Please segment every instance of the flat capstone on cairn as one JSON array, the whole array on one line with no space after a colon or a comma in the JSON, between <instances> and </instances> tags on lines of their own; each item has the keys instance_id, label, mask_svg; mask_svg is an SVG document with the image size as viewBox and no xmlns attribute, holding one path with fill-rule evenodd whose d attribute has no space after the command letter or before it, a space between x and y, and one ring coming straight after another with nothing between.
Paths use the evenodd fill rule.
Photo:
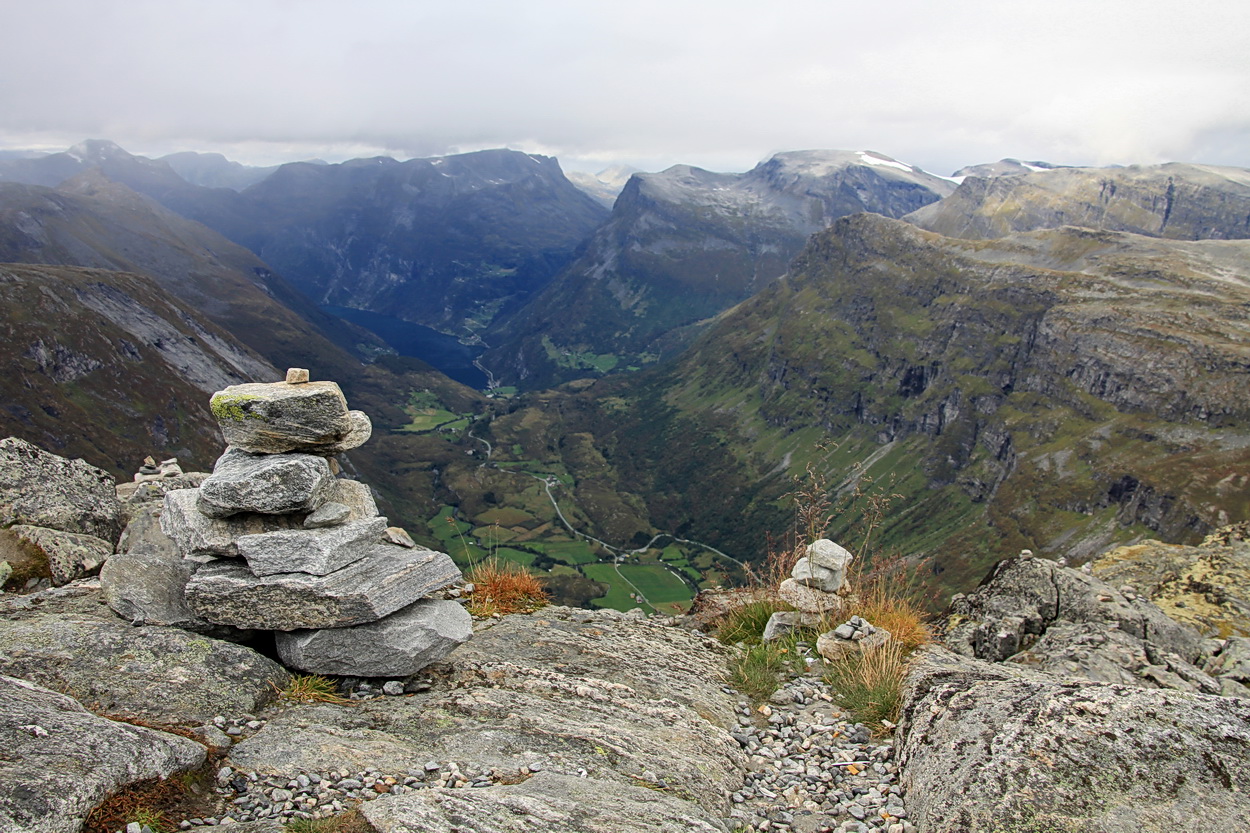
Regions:
<instances>
[{"instance_id":1,"label":"flat capstone on cairn","mask_svg":"<svg viewBox=\"0 0 1250 833\"><path fill-rule=\"evenodd\" d=\"M290 667L315 673L365 677L407 677L447 654L472 634L472 616L456 601L425 598L462 578L449 555L416 546L407 533L380 516L368 486L342 477L335 455L367 442L373 429L366 413L348 410L342 390L333 381L310 382L307 369L290 369L285 382L233 385L212 395L211 409L229 446L199 487L166 493L160 525L185 559L200 562L183 591L188 608L207 622L239 629L273 631L279 658Z\"/></svg>"},{"instance_id":2,"label":"flat capstone on cairn","mask_svg":"<svg viewBox=\"0 0 1250 833\"><path fill-rule=\"evenodd\" d=\"M780 611L772 614L765 628L764 639L769 642L796 628L813 628L839 619L855 600L847 578L847 570L853 558L853 554L829 539L819 539L807 547L806 554L795 563L790 575L778 588L778 598L796 608L791 611ZM833 629L820 635L817 641L817 650L826 661L836 661L854 653L870 651L882 647L890 641L892 635L888 631L874 626L859 616L852 616Z\"/></svg>"}]
</instances>

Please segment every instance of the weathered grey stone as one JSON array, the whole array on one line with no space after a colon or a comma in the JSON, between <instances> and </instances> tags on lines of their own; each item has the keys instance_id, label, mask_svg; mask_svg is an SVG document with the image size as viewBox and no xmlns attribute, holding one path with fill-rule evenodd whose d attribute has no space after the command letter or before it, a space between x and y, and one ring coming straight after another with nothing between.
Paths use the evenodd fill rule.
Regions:
<instances>
[{"instance_id":1,"label":"weathered grey stone","mask_svg":"<svg viewBox=\"0 0 1250 833\"><path fill-rule=\"evenodd\" d=\"M1244 685L1250 685L1250 638L1244 637L1230 637L1225 643L1222 649L1214 659L1212 671L1217 676L1231 679Z\"/></svg>"},{"instance_id":2,"label":"weathered grey stone","mask_svg":"<svg viewBox=\"0 0 1250 833\"><path fill-rule=\"evenodd\" d=\"M60 586L87 575L96 573L113 552L113 544L93 536L16 523L0 539L0 558L12 561L21 553L37 561L32 566L37 574L49 576L53 585Z\"/></svg>"},{"instance_id":3,"label":"weathered grey stone","mask_svg":"<svg viewBox=\"0 0 1250 833\"><path fill-rule=\"evenodd\" d=\"M286 373L285 383L290 384L302 384L310 381L310 374L308 369L302 368L289 368Z\"/></svg>"},{"instance_id":4,"label":"weathered grey stone","mask_svg":"<svg viewBox=\"0 0 1250 833\"><path fill-rule=\"evenodd\" d=\"M285 665L313 673L373 677L405 677L444 657L458 645L469 639L473 631L472 618L462 605L454 601L438 600L420 600L377 621L353 627L275 633L278 654Z\"/></svg>"},{"instance_id":5,"label":"weathered grey stone","mask_svg":"<svg viewBox=\"0 0 1250 833\"><path fill-rule=\"evenodd\" d=\"M487 625L441 662L425 669L435 687L425 693L364 701L358 706L309 706L285 710L231 750L229 763L238 769L280 773L345 766L395 771L423 767L428 760L454 760L479 771L491 767L514 773L522 766L574 776L581 770L605 792L662 779L712 813L724 812L727 792L740 787L744 752L723 727L735 725L734 697L721 690L726 648L703 635L614 613L556 608L529 615L506 616Z\"/></svg>"},{"instance_id":6,"label":"weathered grey stone","mask_svg":"<svg viewBox=\"0 0 1250 833\"><path fill-rule=\"evenodd\" d=\"M823 633L818 637L816 647L819 654L827 661L834 662L857 653L866 653L883 647L890 642L892 636L890 632L881 628L877 628L871 633L858 640L838 635L844 626L840 627L834 631Z\"/></svg>"},{"instance_id":7,"label":"weathered grey stone","mask_svg":"<svg viewBox=\"0 0 1250 833\"><path fill-rule=\"evenodd\" d=\"M335 382L323 381L298 384L277 383L235 385L214 394L209 404L229 445L250 452L271 454L293 451L313 451L342 442L354 428L342 392Z\"/></svg>"},{"instance_id":8,"label":"weathered grey stone","mask_svg":"<svg viewBox=\"0 0 1250 833\"><path fill-rule=\"evenodd\" d=\"M794 611L777 611L772 614L766 624L761 639L765 642L773 641L791 632L799 627L799 614Z\"/></svg>"},{"instance_id":9,"label":"weathered grey stone","mask_svg":"<svg viewBox=\"0 0 1250 833\"><path fill-rule=\"evenodd\" d=\"M1152 688L1168 688L1212 694L1220 694L1221 684L1196 666L1169 652L1161 651L1150 642L1100 622L1067 623L1059 622L1048 627L1044 635L1027 650L1014 654L1007 661L1061 677L1078 677L1094 681Z\"/></svg>"},{"instance_id":10,"label":"weathered grey stone","mask_svg":"<svg viewBox=\"0 0 1250 833\"><path fill-rule=\"evenodd\" d=\"M120 538L116 550L120 554L134 551L157 552L173 557L182 557L176 544L161 528L160 519L164 509L163 494L160 499L130 505L129 521Z\"/></svg>"},{"instance_id":11,"label":"weathered grey stone","mask_svg":"<svg viewBox=\"0 0 1250 833\"><path fill-rule=\"evenodd\" d=\"M94 536L115 545L122 529L122 509L116 495L116 484L113 476L80 460L66 460L21 439L10 437L0 440L0 526L23 524Z\"/></svg>"},{"instance_id":12,"label":"weathered grey stone","mask_svg":"<svg viewBox=\"0 0 1250 833\"><path fill-rule=\"evenodd\" d=\"M997 662L1028 648L1053 624L1062 620L1070 623L1099 622L1141 639L1147 639L1158 651L1176 654L1187 662L1194 662L1201 654L1202 636L1193 628L1174 621L1141 596L1130 600L1097 578L1043 559L1013 557L999 563L975 591L952 599L942 642L959 653Z\"/></svg>"},{"instance_id":13,"label":"weathered grey stone","mask_svg":"<svg viewBox=\"0 0 1250 833\"><path fill-rule=\"evenodd\" d=\"M125 551L129 548L125 543L126 531L143 512L146 507L153 506L162 507L165 494L171 491L197 488L209 474L204 472L191 472L180 476L140 484L132 483L118 485L117 492L123 511L122 517L124 524L122 538L118 543L117 552ZM159 512L153 517L159 519Z\"/></svg>"},{"instance_id":14,"label":"weathered grey stone","mask_svg":"<svg viewBox=\"0 0 1250 833\"><path fill-rule=\"evenodd\" d=\"M461 833L530 833L539 827L550 833L678 833L726 831L722 822L685 800L638 786L613 785L609 790L600 782L542 771L524 783L471 790L431 789L361 804L360 811L378 833L423 833L438 830L455 830Z\"/></svg>"},{"instance_id":15,"label":"weathered grey stone","mask_svg":"<svg viewBox=\"0 0 1250 833\"><path fill-rule=\"evenodd\" d=\"M808 557L802 557L796 562L791 572L791 578L798 583L826 592L834 593L841 588L843 581L842 574L814 564Z\"/></svg>"},{"instance_id":16,"label":"weathered grey stone","mask_svg":"<svg viewBox=\"0 0 1250 833\"><path fill-rule=\"evenodd\" d=\"M387 527L384 534L384 540L389 543L408 548L414 548L416 544L408 533L403 529L399 527Z\"/></svg>"},{"instance_id":17,"label":"weathered grey stone","mask_svg":"<svg viewBox=\"0 0 1250 833\"><path fill-rule=\"evenodd\" d=\"M372 491L368 485L359 481L339 478L334 481L333 486L329 494L329 500L348 506L351 511L350 520L355 520L376 517L379 513Z\"/></svg>"},{"instance_id":18,"label":"weathered grey stone","mask_svg":"<svg viewBox=\"0 0 1250 833\"><path fill-rule=\"evenodd\" d=\"M202 513L213 518L223 518L242 513L278 514L309 513L328 500L328 495L334 479L324 457L303 453L255 454L229 447L218 460L212 474L200 485L197 506Z\"/></svg>"},{"instance_id":19,"label":"weathered grey stone","mask_svg":"<svg viewBox=\"0 0 1250 833\"><path fill-rule=\"evenodd\" d=\"M193 611L210 621L235 627L286 631L300 629L348 627L379 619L460 578L460 572L446 554L424 549L408 549L377 543L364 558L322 577L303 573L287 573L258 577L237 561L219 561L204 565L192 578L187 587L186 598Z\"/></svg>"},{"instance_id":20,"label":"weathered grey stone","mask_svg":"<svg viewBox=\"0 0 1250 833\"><path fill-rule=\"evenodd\" d=\"M199 563L162 550L141 549L113 555L101 570L100 587L103 599L117 615L134 624L172 626L218 638L236 641L247 638L250 632L211 623L198 617L187 605L184 596L186 585Z\"/></svg>"},{"instance_id":21,"label":"weathered grey stone","mask_svg":"<svg viewBox=\"0 0 1250 833\"><path fill-rule=\"evenodd\" d=\"M318 453L327 454L336 454L354 449L362 445L371 438L372 430L372 424L368 415L361 411L355 410L348 412L350 427L346 436L340 441L317 448Z\"/></svg>"},{"instance_id":22,"label":"weathered grey stone","mask_svg":"<svg viewBox=\"0 0 1250 833\"><path fill-rule=\"evenodd\" d=\"M807 627L816 626L829 619L837 618L847 606L847 599L838 594L826 592L801 584L791 577L781 583L778 588L778 597L783 601L793 606L800 614L799 620L801 625Z\"/></svg>"},{"instance_id":23,"label":"weathered grey stone","mask_svg":"<svg viewBox=\"0 0 1250 833\"><path fill-rule=\"evenodd\" d=\"M197 509L198 490L179 490L167 494L160 520L161 530L174 541L178 549L185 557L203 559L210 557L239 557L236 541L241 536L285 529L301 529L304 515L279 515L243 514L224 519L208 518Z\"/></svg>"},{"instance_id":24,"label":"weathered grey stone","mask_svg":"<svg viewBox=\"0 0 1250 833\"><path fill-rule=\"evenodd\" d=\"M235 715L254 711L284 685L289 676L281 666L246 647L173 628L131 625L116 618L103 603L98 590L78 589L71 585L31 596L0 599L0 672L67 692L93 710L105 714L136 717L159 724L200 725L218 714Z\"/></svg>"},{"instance_id":25,"label":"weathered grey stone","mask_svg":"<svg viewBox=\"0 0 1250 833\"><path fill-rule=\"evenodd\" d=\"M379 543L387 526L387 519L382 516L323 529L296 529L241 536L235 541L239 552L255 575L264 576L286 573L306 573L322 576L344 567L368 555L372 550L372 545Z\"/></svg>"},{"instance_id":26,"label":"weathered grey stone","mask_svg":"<svg viewBox=\"0 0 1250 833\"><path fill-rule=\"evenodd\" d=\"M1242 786L1250 781L1250 701L1172 691L1050 679L1042 675L955 656L938 646L920 649L907 676L896 744L907 801L908 820L924 831L1076 830L1107 833L1191 829L1196 822L1210 830L1250 830L1250 805Z\"/></svg>"},{"instance_id":27,"label":"weathered grey stone","mask_svg":"<svg viewBox=\"0 0 1250 833\"><path fill-rule=\"evenodd\" d=\"M305 529L319 529L337 526L347 523L352 513L350 507L342 503L331 501L323 504L317 509L306 517L302 524Z\"/></svg>"},{"instance_id":28,"label":"weathered grey stone","mask_svg":"<svg viewBox=\"0 0 1250 833\"><path fill-rule=\"evenodd\" d=\"M846 571L853 559L852 553L829 539L819 539L807 547L806 557L812 565L828 570L833 574L831 582L834 586L827 592L835 592L845 584Z\"/></svg>"},{"instance_id":29,"label":"weathered grey stone","mask_svg":"<svg viewBox=\"0 0 1250 833\"><path fill-rule=\"evenodd\" d=\"M137 781L161 778L202 764L206 750L195 742L178 736L114 721L93 715L71 698L20 679L0 675L0 783L0 829L9 833L79 833L88 813L107 796Z\"/></svg>"}]
</instances>

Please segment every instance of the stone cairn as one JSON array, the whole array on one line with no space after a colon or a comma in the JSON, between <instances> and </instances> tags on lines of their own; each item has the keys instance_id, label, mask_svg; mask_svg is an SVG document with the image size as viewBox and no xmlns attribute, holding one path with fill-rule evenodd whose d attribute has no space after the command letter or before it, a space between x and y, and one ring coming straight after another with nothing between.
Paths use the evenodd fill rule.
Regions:
<instances>
[{"instance_id":1,"label":"stone cairn","mask_svg":"<svg viewBox=\"0 0 1250 833\"><path fill-rule=\"evenodd\" d=\"M812 628L837 619L853 601L852 592L846 576L853 554L829 539L820 539L808 546L805 555L796 562L789 577L780 584L777 594L781 600L793 606L795 610L774 612L765 628L764 638L767 642L799 627ZM888 631L875 627L858 616L853 616L832 631L821 634L817 642L817 651L827 660L834 661L854 652L871 650L887 643L892 638Z\"/></svg>"},{"instance_id":2,"label":"stone cairn","mask_svg":"<svg viewBox=\"0 0 1250 833\"><path fill-rule=\"evenodd\" d=\"M367 442L373 429L366 413L349 410L339 385L330 381L310 382L307 369L290 369L285 383L233 385L213 395L210 406L229 446L199 487L167 492L159 525L185 559L202 562L184 587L186 605L205 621L238 629L273 631L279 656L286 665L309 672L368 677L404 677L443 657L472 634L472 618L458 602L425 597L458 581L462 574L446 554L418 547L406 533L380 516L370 490L364 483L336 477L339 467L333 456Z\"/></svg>"}]
</instances>

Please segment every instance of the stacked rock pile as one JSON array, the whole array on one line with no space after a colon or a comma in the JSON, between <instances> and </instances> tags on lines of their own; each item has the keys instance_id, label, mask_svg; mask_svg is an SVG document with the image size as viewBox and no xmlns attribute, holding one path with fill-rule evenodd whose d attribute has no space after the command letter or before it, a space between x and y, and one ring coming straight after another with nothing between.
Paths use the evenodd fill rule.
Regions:
<instances>
[{"instance_id":1,"label":"stacked rock pile","mask_svg":"<svg viewBox=\"0 0 1250 833\"><path fill-rule=\"evenodd\" d=\"M817 641L817 650L823 658L829 661L835 661L854 653L865 652L884 646L890 641L891 635L889 631L874 626L860 616L853 616L833 630L820 635Z\"/></svg>"},{"instance_id":2,"label":"stacked rock pile","mask_svg":"<svg viewBox=\"0 0 1250 833\"><path fill-rule=\"evenodd\" d=\"M461 578L448 555L415 546L407 534L380 517L368 486L338 476L337 453L360 446L372 433L368 416L348 409L342 392L335 382L309 382L307 370L291 369L284 383L235 385L213 395L211 406L229 446L199 487L166 493L160 527L186 559L203 562L185 584L185 604L204 621L240 629L274 631L278 654L286 665L311 672L370 677L411 675L471 636L471 617L457 602L424 598Z\"/></svg>"},{"instance_id":3,"label":"stacked rock pile","mask_svg":"<svg viewBox=\"0 0 1250 833\"><path fill-rule=\"evenodd\" d=\"M807 547L806 555L798 560L792 569L790 577L783 581L777 590L779 598L796 609L774 613L766 628L764 637L766 641L797 627L814 627L840 615L849 603L850 588L846 580L846 571L854 555L830 539L820 539Z\"/></svg>"}]
</instances>

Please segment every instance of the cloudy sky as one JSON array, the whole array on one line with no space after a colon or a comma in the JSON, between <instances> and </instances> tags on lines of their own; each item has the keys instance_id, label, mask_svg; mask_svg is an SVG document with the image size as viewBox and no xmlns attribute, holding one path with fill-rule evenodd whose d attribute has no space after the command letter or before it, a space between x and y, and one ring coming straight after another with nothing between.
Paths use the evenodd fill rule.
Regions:
<instances>
[{"instance_id":1,"label":"cloudy sky","mask_svg":"<svg viewBox=\"0 0 1250 833\"><path fill-rule=\"evenodd\" d=\"M824 148L873 149L938 173L1007 156L1076 164L1194 161L1250 167L1250 4L1242 0L1047 0L872 0L856 4L839 0L607 0L211 0L0 0L0 148L63 148L83 138L110 138L136 154L210 149L255 165L317 156L331 161L382 153L404 158L501 146L556 155L570 169L595 170L618 161L651 171L682 162L718 170L741 171L778 150Z\"/></svg>"}]
</instances>

